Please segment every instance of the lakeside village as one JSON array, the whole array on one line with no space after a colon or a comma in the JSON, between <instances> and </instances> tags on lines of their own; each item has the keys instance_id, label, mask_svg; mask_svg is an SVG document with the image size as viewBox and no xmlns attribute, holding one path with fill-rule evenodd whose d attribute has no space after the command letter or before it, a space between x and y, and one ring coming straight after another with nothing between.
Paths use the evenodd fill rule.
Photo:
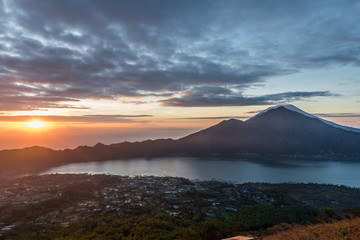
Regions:
<instances>
[{"instance_id":1,"label":"lakeside village","mask_svg":"<svg viewBox=\"0 0 360 240\"><path fill-rule=\"evenodd\" d=\"M250 201L265 204L272 204L276 200L259 191L255 191L251 185L243 185L237 186L231 183L215 181L192 181L181 178L148 176L144 177L109 176L75 175L60 175L37 176L5 181L0 184L0 209L7 205L11 205L11 209L20 207L33 206L45 202L53 201L57 199L76 200L71 204L64 204L66 208L58 209L45 213L32 220L33 223L39 225L51 223L59 223L65 226L72 222L95 215L102 215L113 214L126 216L131 214L138 209L143 210L149 206L174 216L191 214L198 218L213 217L220 213L226 212L230 214L237 211L239 205L246 205ZM8 220L14 218L13 213L17 210L9 211L4 210L0 217L0 231L9 230L22 222L12 222Z\"/></svg>"},{"instance_id":2,"label":"lakeside village","mask_svg":"<svg viewBox=\"0 0 360 240\"><path fill-rule=\"evenodd\" d=\"M356 199L360 198L360 190L343 186L308 184L275 184L255 183L235 184L230 182L190 180L182 178L168 177L142 176L131 177L125 176L74 174L52 174L54 175L30 176L13 179L1 179L0 184L0 238L12 236L18 232L25 232L29 229L38 229L53 224L66 228L75 222L94 219L100 216L114 216L123 218L145 214L155 211L163 213L173 217L200 222L209 219L222 220L247 213L245 207L254 206L261 206L292 211L294 206L309 217L316 216L317 210L327 207L337 210L351 209L360 206ZM299 217L293 221L310 220ZM271 226L272 221L284 221L271 219L267 225ZM268 227L264 223L259 228Z\"/></svg>"}]
</instances>

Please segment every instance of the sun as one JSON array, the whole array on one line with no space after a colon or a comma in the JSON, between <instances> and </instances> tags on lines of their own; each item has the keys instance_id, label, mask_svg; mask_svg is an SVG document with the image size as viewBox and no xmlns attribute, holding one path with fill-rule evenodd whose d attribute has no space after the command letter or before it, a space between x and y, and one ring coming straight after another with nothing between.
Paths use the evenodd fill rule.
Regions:
<instances>
[{"instance_id":1,"label":"sun","mask_svg":"<svg viewBox=\"0 0 360 240\"><path fill-rule=\"evenodd\" d=\"M43 122L37 120L36 120L29 122L25 123L27 126L31 128L36 129L42 128L46 126L46 124L47 123Z\"/></svg>"}]
</instances>

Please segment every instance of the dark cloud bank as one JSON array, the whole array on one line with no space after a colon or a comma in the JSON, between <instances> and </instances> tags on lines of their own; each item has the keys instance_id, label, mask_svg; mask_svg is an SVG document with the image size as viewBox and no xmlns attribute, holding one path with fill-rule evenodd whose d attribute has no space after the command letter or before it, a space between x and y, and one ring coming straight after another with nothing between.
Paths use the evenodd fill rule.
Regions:
<instances>
[{"instance_id":1,"label":"dark cloud bank","mask_svg":"<svg viewBox=\"0 0 360 240\"><path fill-rule=\"evenodd\" d=\"M330 65L360 65L360 3L356 1L290 1L286 0L272 1L155 1L128 1L40 0L36 1L22 0L4 1L0 1L0 110L30 110L44 108L85 108L77 103L82 99L117 99L121 97L161 97L159 101L164 106L226 106L261 105L321 96L330 96L334 94L321 89L311 92L289 92L260 96L245 96L243 92L251 85L261 83L269 77L284 75L310 68L318 68Z\"/></svg>"},{"instance_id":2,"label":"dark cloud bank","mask_svg":"<svg viewBox=\"0 0 360 240\"><path fill-rule=\"evenodd\" d=\"M86 123L92 122L99 123L97 122L110 123L117 123L140 122L147 122L142 120L136 120L134 119L149 118L154 117L151 115L93 115L71 116L59 116L55 115L49 116L30 116L26 115L12 116L6 116L8 115L0 116L0 122L27 122L32 121L35 119L47 122L88 122Z\"/></svg>"}]
</instances>

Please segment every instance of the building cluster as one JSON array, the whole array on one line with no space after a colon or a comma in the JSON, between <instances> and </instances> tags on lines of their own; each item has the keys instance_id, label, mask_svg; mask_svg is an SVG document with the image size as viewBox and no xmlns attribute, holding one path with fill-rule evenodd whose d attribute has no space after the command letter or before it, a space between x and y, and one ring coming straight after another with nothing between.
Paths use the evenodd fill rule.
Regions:
<instances>
[{"instance_id":1,"label":"building cluster","mask_svg":"<svg viewBox=\"0 0 360 240\"><path fill-rule=\"evenodd\" d=\"M99 216L115 215L121 217L129 216L140 213L147 213L151 211L165 212L171 215L176 216L196 219L214 218L238 212L239 207L246 205L251 201L261 203L274 201L260 192L253 189L245 184L239 185L227 182L217 181L202 181L196 180L192 181L182 178L146 176L131 177L127 176L119 176L76 174L31 176L21 178L4 180L0 184L0 234L10 230L19 225L24 224L45 225L50 223L65 226L81 219L89 219Z\"/></svg>"}]
</instances>

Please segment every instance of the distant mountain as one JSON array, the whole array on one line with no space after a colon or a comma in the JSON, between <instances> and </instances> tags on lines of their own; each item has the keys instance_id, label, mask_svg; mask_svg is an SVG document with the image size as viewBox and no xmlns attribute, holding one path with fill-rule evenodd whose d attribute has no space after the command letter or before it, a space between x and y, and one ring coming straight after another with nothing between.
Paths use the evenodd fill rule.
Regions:
<instances>
[{"instance_id":1,"label":"distant mountain","mask_svg":"<svg viewBox=\"0 0 360 240\"><path fill-rule=\"evenodd\" d=\"M293 105L287 104L283 105L279 105L267 108L256 115L250 118L249 120L258 116L266 112L282 107L292 111L295 112L302 114L310 118L314 118L319 120L331 126L345 130L350 131L356 132L360 133L360 129L358 129L350 127L340 125L323 119L311 114L307 113Z\"/></svg>"},{"instance_id":2,"label":"distant mountain","mask_svg":"<svg viewBox=\"0 0 360 240\"><path fill-rule=\"evenodd\" d=\"M271 154L299 154L308 155L323 154L332 155L337 154L355 157L360 155L360 130L346 127L321 119L313 115L307 113L291 105L280 105L263 111L244 122L234 119L226 120L216 125L209 128L190 135L179 140L186 148L188 153L201 154L201 152L208 152L225 154L244 153Z\"/></svg>"},{"instance_id":3,"label":"distant mountain","mask_svg":"<svg viewBox=\"0 0 360 240\"><path fill-rule=\"evenodd\" d=\"M360 130L343 126L330 122L307 113L291 105L281 105L266 109L244 122L239 120L233 119L223 121L218 124L177 140L168 139L150 140L132 143L128 142L106 145L99 143L92 147L81 146L72 150L68 149L58 151L41 147L33 147L16 150L8 150L0 151L0 176L38 171L51 167L69 163L121 159L143 157L147 158L171 156L251 156L274 155L317 157L321 156L328 159L344 160L348 159L360 161Z\"/></svg>"}]
</instances>

